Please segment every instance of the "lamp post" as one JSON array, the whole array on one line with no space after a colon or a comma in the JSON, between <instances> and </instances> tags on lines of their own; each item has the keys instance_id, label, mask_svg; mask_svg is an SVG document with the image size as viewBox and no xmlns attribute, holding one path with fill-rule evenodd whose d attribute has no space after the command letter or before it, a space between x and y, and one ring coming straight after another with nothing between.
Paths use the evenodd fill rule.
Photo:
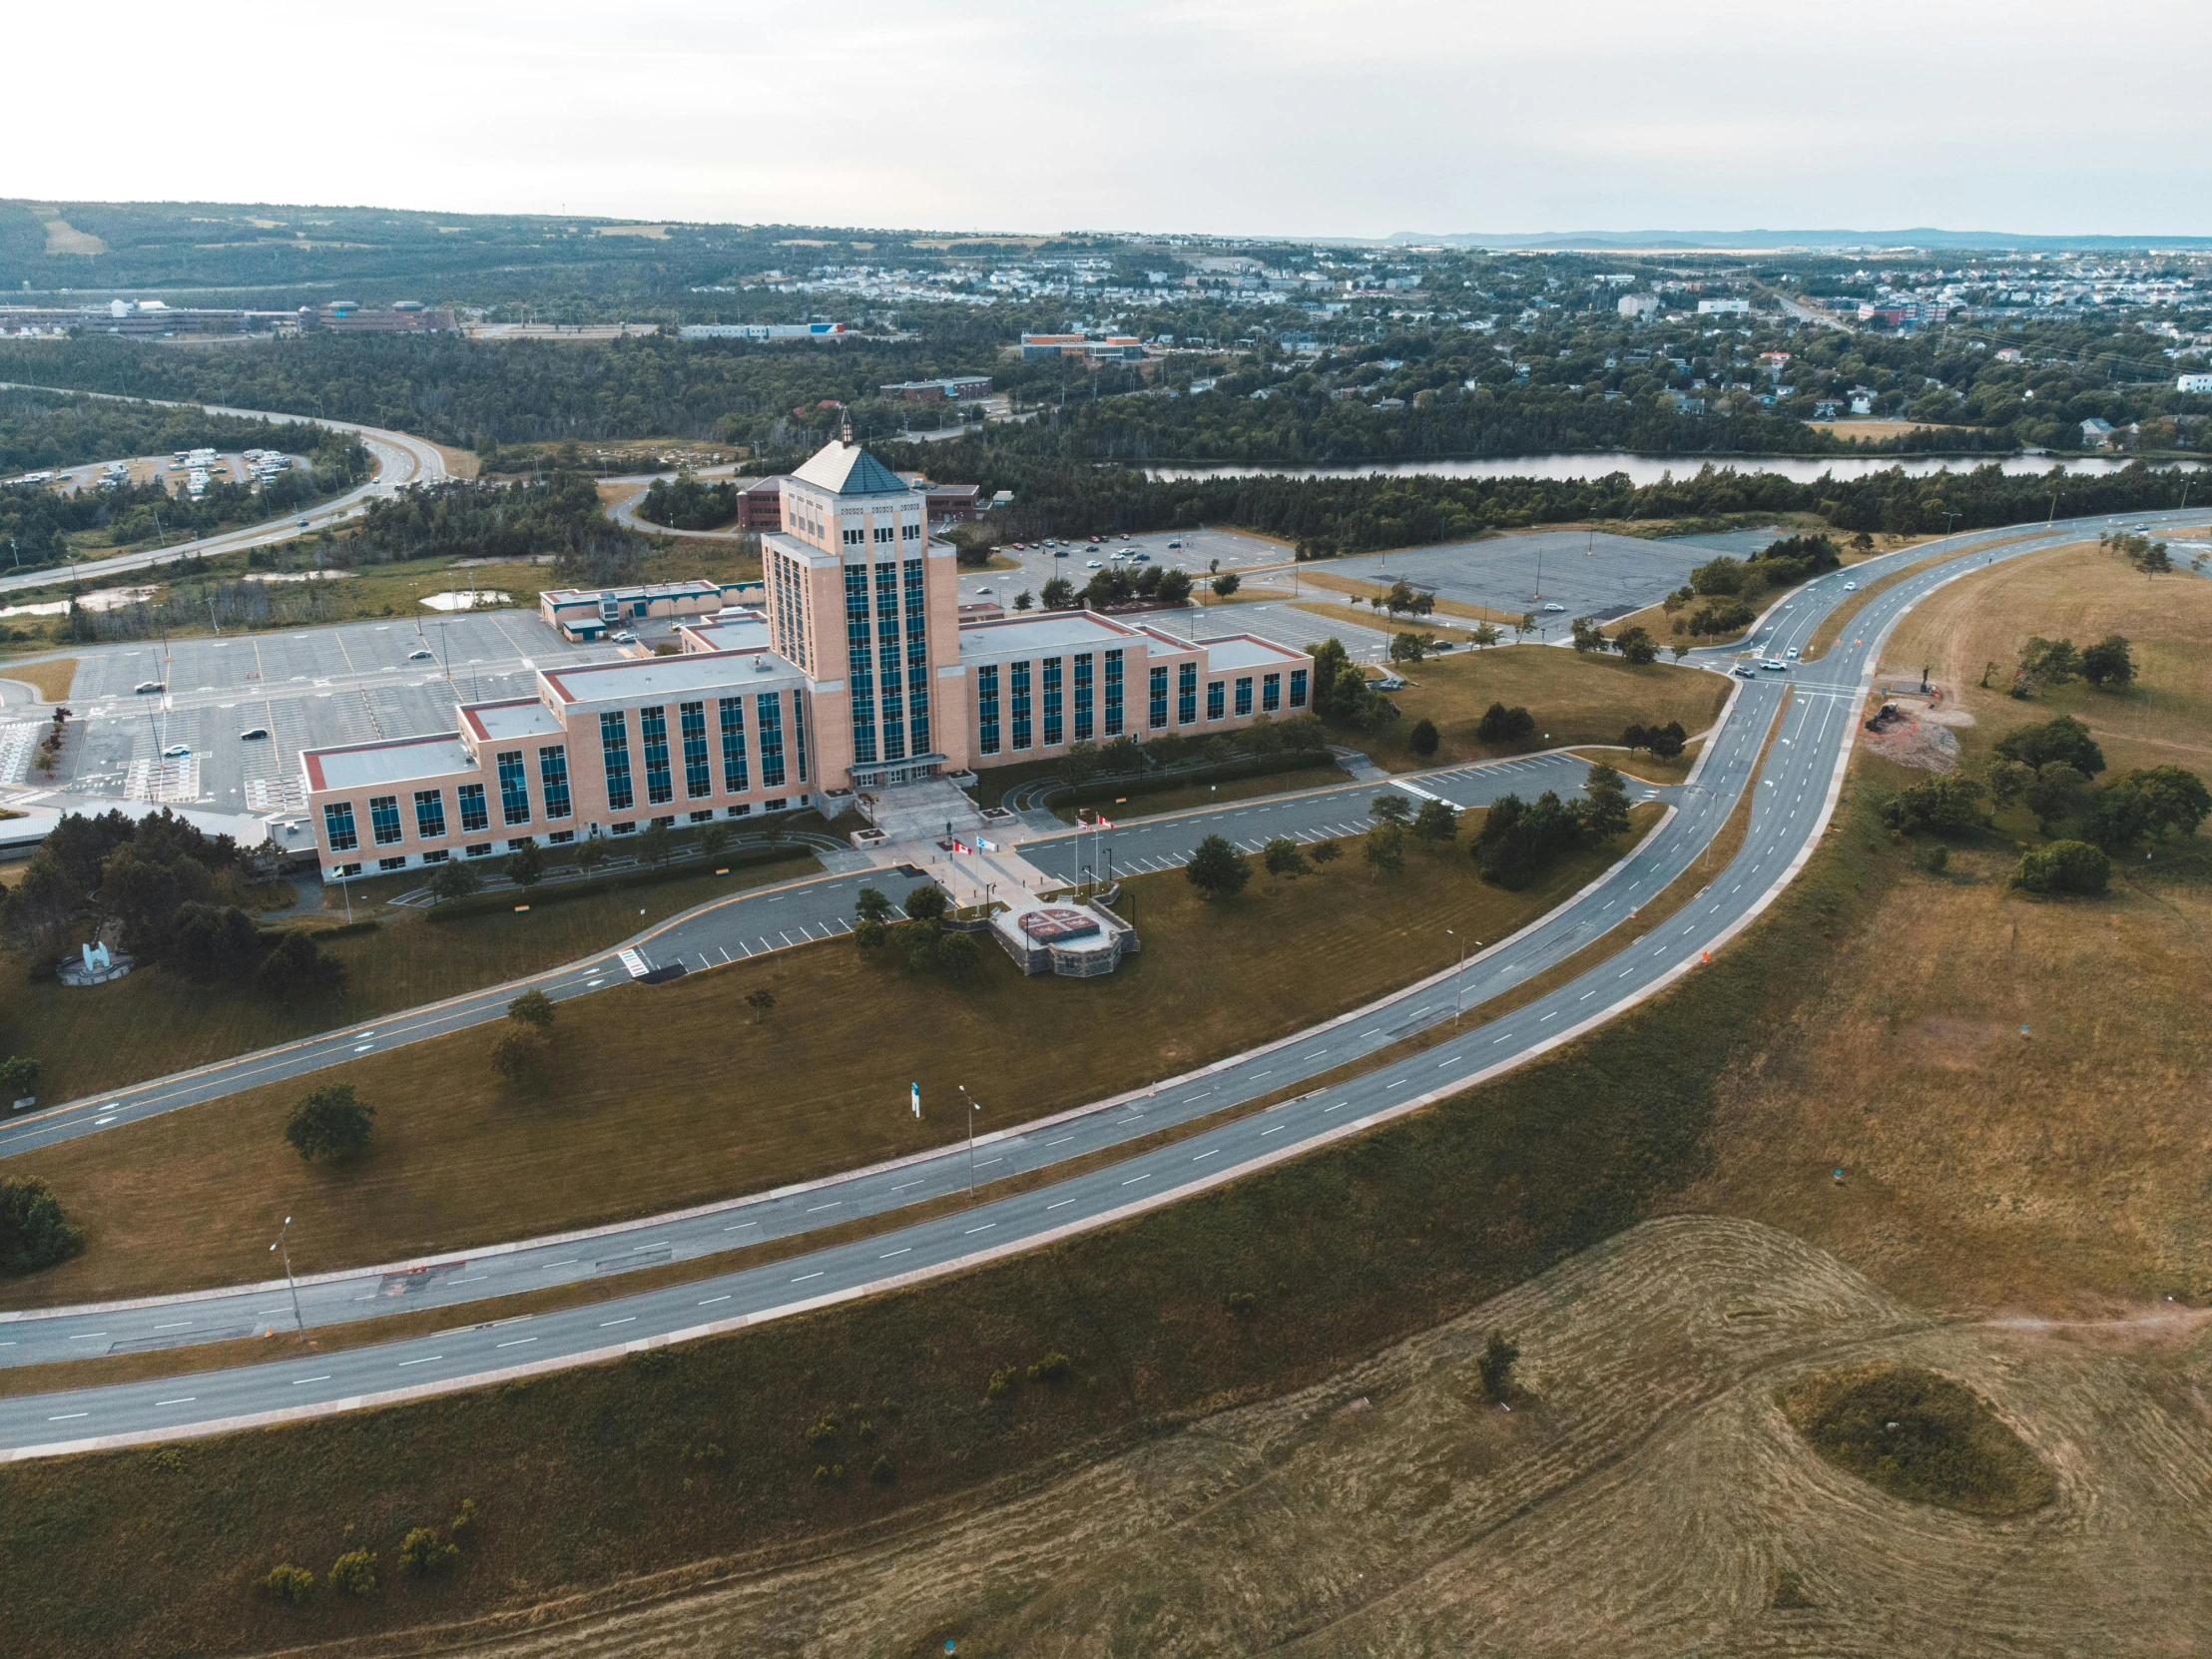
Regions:
<instances>
[{"instance_id":1,"label":"lamp post","mask_svg":"<svg viewBox=\"0 0 2212 1659\"><path fill-rule=\"evenodd\" d=\"M970 1109L967 1114L968 1136L969 1197L972 1205L975 1191L974 1136L974 1118L982 1109L981 1104L970 1096L963 1085L957 1085L960 1093Z\"/></svg>"},{"instance_id":2,"label":"lamp post","mask_svg":"<svg viewBox=\"0 0 2212 1659\"><path fill-rule=\"evenodd\" d=\"M288 1226L291 1218L287 1215L284 1219L278 1238L270 1248L272 1252L280 1252L295 1318L295 1329L303 1336L303 1321L296 1293L296 1288L288 1258Z\"/></svg>"}]
</instances>

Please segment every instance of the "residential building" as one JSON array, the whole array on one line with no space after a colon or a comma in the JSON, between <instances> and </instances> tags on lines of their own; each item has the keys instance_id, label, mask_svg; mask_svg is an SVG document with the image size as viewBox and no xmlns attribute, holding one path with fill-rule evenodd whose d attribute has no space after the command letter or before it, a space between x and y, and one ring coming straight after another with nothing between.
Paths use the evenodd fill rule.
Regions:
<instances>
[{"instance_id":1,"label":"residential building","mask_svg":"<svg viewBox=\"0 0 2212 1659\"><path fill-rule=\"evenodd\" d=\"M2197 372L2178 374L2175 385L2177 392L2188 393L2212 394L2212 373Z\"/></svg>"},{"instance_id":2,"label":"residential building","mask_svg":"<svg viewBox=\"0 0 2212 1659\"><path fill-rule=\"evenodd\" d=\"M762 532L764 584L744 591L703 583L546 594L542 614L571 637L594 637L627 617L677 615L680 654L536 671L534 696L462 706L455 732L308 751L301 759L306 800L324 869L333 879L495 854L531 835L550 843L821 806L824 794L882 789L943 773L1056 756L1075 743L1174 733L1204 738L1309 708L1310 657L1250 635L1183 638L1166 629L1077 611L966 622L960 614L953 546L927 536L927 498L849 440L838 440L779 480L781 529ZM725 608L741 591L753 606Z\"/></svg>"},{"instance_id":3,"label":"residential building","mask_svg":"<svg viewBox=\"0 0 2212 1659\"><path fill-rule=\"evenodd\" d=\"M2079 427L2082 442L2085 447L2100 447L2108 444L2113 434L2114 429L2111 423L2099 417L2091 417L2080 422Z\"/></svg>"},{"instance_id":4,"label":"residential building","mask_svg":"<svg viewBox=\"0 0 2212 1659\"><path fill-rule=\"evenodd\" d=\"M1617 301L1617 311L1620 316L1634 320L1641 320L1656 313L1660 305L1660 297L1655 293L1629 293L1620 296Z\"/></svg>"}]
</instances>

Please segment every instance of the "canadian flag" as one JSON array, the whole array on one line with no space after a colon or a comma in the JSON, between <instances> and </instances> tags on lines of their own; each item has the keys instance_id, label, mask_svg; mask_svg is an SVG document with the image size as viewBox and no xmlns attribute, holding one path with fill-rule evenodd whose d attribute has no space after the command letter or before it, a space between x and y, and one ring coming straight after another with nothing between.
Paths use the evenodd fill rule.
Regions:
<instances>
[{"instance_id":1,"label":"canadian flag","mask_svg":"<svg viewBox=\"0 0 2212 1659\"><path fill-rule=\"evenodd\" d=\"M1094 815L1094 823L1097 828L1110 829L1115 827L1111 821L1107 820L1101 815Z\"/></svg>"}]
</instances>

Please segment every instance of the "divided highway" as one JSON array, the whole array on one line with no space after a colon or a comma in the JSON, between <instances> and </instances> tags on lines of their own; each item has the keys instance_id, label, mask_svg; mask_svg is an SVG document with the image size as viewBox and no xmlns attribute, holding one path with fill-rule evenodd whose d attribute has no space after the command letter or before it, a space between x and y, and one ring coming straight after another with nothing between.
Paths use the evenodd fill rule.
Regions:
<instances>
[{"instance_id":1,"label":"divided highway","mask_svg":"<svg viewBox=\"0 0 2212 1659\"><path fill-rule=\"evenodd\" d=\"M77 394L172 407L199 407L207 414L276 421L312 420L315 425L356 436L369 450L377 468L371 480L317 507L270 521L161 548L0 577L0 593L73 581L104 578L150 568L185 557L233 552L288 539L357 515L372 497L389 496L408 484L442 482L447 476L442 455L435 446L407 434L340 420L96 392ZM0 388L63 391L72 389L4 383Z\"/></svg>"},{"instance_id":2,"label":"divided highway","mask_svg":"<svg viewBox=\"0 0 2212 1659\"><path fill-rule=\"evenodd\" d=\"M36 1455L198 1433L391 1401L741 1327L965 1267L1173 1200L1439 1100L1573 1038L1686 972L1758 915L1811 853L1831 814L1879 644L1899 616L1934 588L1982 564L2080 538L2084 525L1962 536L1854 568L1857 586L1946 549L1959 555L1875 595L1822 661L1745 682L1665 824L1584 892L1465 965L1314 1029L1147 1090L977 1141L978 1202L952 1213L760 1267L550 1313L320 1356L157 1381L0 1400L0 1456ZM964 1145L892 1166L642 1223L301 1285L302 1310L314 1325L459 1303L788 1236L967 1189ZM1701 858L1747 788L1752 794L1746 842L1694 901L1644 936L1518 1009L1340 1083L1027 1193L991 1198L989 1184L1282 1092L1438 1025L1576 953ZM280 1283L144 1304L15 1316L0 1324L0 1360L51 1359L207 1340L289 1318ZM1847 593L1841 572L1810 585L1764 618L1755 638L1766 656L1801 648ZM1235 808L1259 839L1260 813L1282 814L1292 801ZM1033 859L1073 846L1073 835L1024 848ZM1358 800L1362 787L1324 793Z\"/></svg>"}]
</instances>

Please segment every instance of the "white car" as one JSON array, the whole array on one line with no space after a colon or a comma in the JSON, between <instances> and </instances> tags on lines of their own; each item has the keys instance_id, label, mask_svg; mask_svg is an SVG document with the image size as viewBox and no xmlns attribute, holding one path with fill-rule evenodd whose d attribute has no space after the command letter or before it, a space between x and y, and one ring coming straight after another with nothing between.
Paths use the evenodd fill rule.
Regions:
<instances>
[{"instance_id":1,"label":"white car","mask_svg":"<svg viewBox=\"0 0 2212 1659\"><path fill-rule=\"evenodd\" d=\"M609 638L611 643L636 643L636 635L632 632L625 630L611 634Z\"/></svg>"},{"instance_id":2,"label":"white car","mask_svg":"<svg viewBox=\"0 0 2212 1659\"><path fill-rule=\"evenodd\" d=\"M163 751L163 758L169 760L180 760L190 758L193 752L188 745L178 744L167 747Z\"/></svg>"},{"instance_id":3,"label":"white car","mask_svg":"<svg viewBox=\"0 0 2212 1659\"><path fill-rule=\"evenodd\" d=\"M1843 585L1843 591L1848 592L1853 592L1857 590L1857 584L1852 582L1848 582Z\"/></svg>"},{"instance_id":4,"label":"white car","mask_svg":"<svg viewBox=\"0 0 2212 1659\"><path fill-rule=\"evenodd\" d=\"M1095 570L1102 568L1103 561L1095 559L1086 561L1086 568Z\"/></svg>"},{"instance_id":5,"label":"white car","mask_svg":"<svg viewBox=\"0 0 2212 1659\"><path fill-rule=\"evenodd\" d=\"M1785 661L1780 659L1768 659L1761 664L1762 669L1773 672L1787 672L1789 664Z\"/></svg>"},{"instance_id":6,"label":"white car","mask_svg":"<svg viewBox=\"0 0 2212 1659\"><path fill-rule=\"evenodd\" d=\"M1547 614L1558 613L1563 613L1565 608L1562 604L1554 602L1545 604L1544 610Z\"/></svg>"},{"instance_id":7,"label":"white car","mask_svg":"<svg viewBox=\"0 0 2212 1659\"><path fill-rule=\"evenodd\" d=\"M1797 660L1800 658L1800 648L1791 648L1788 653L1789 660Z\"/></svg>"}]
</instances>

